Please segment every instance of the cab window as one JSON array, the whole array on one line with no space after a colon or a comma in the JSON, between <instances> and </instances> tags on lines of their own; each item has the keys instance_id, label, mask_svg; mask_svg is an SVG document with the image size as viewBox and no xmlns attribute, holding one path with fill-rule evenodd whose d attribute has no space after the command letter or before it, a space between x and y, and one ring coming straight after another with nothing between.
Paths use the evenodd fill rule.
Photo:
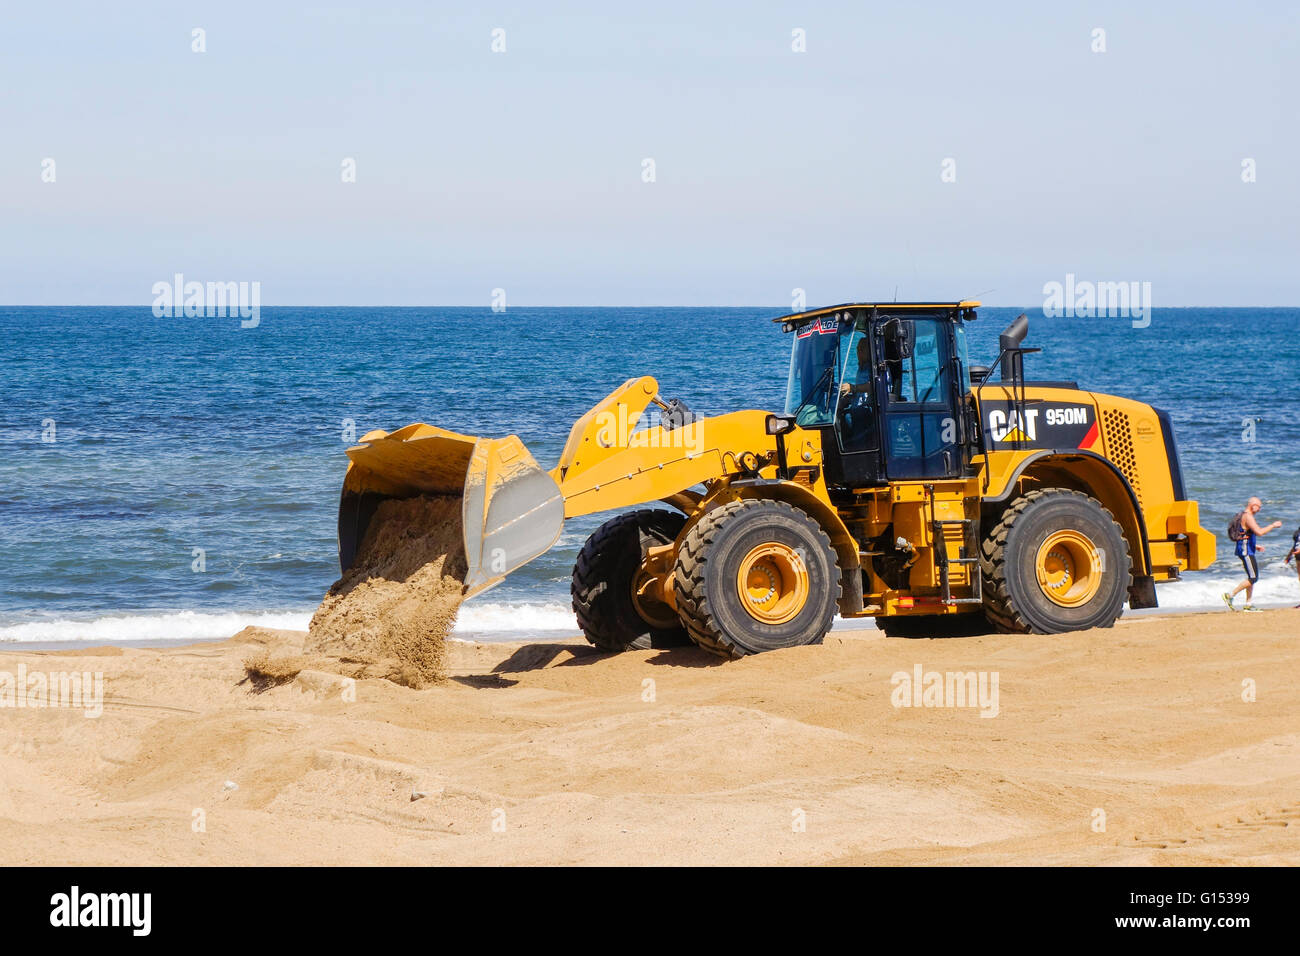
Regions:
<instances>
[{"instance_id":1,"label":"cab window","mask_svg":"<svg viewBox=\"0 0 1300 956\"><path fill-rule=\"evenodd\" d=\"M809 322L795 334L788 379L785 412L795 417L800 427L813 427L832 424L844 353L841 341L852 328L848 322L841 323L838 316L827 316Z\"/></svg>"},{"instance_id":2,"label":"cab window","mask_svg":"<svg viewBox=\"0 0 1300 956\"><path fill-rule=\"evenodd\" d=\"M951 396L951 363L948 359L947 339L942 323L931 319L915 319L892 327L896 331L886 330L886 373L889 380L889 396L891 404L947 404Z\"/></svg>"}]
</instances>

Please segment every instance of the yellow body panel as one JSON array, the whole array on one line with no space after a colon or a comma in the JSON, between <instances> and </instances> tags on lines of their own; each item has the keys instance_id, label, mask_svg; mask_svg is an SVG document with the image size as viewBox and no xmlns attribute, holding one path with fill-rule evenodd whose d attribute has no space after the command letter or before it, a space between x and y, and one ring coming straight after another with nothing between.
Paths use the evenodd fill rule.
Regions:
<instances>
[{"instance_id":1,"label":"yellow body panel","mask_svg":"<svg viewBox=\"0 0 1300 956\"><path fill-rule=\"evenodd\" d=\"M618 402L585 425L579 442L570 437L577 450L569 467L561 466L554 471L565 499L566 518L668 498L695 485L743 472L745 461L753 462L755 474L774 465L776 453L776 438L765 433L766 412L742 411L705 419L669 431L659 426L628 433L619 432ZM604 421L609 428L602 430L597 421Z\"/></svg>"},{"instance_id":2,"label":"yellow body panel","mask_svg":"<svg viewBox=\"0 0 1300 956\"><path fill-rule=\"evenodd\" d=\"M995 450L974 458L984 477L980 491L985 497L998 498L1035 487L1075 487L1097 498L1114 516L1124 530L1133 557L1135 574L1150 574L1156 581L1175 579L1182 570L1202 570L1214 562L1215 536L1200 526L1197 502L1177 500L1160 420L1152 406L1120 397L1063 388L1030 385L1014 390L1001 384L977 389L978 401L1007 401L1018 396L1031 406L1049 407L1055 404L1088 404L1096 410L1097 433L1094 442L1086 448L1059 448L1025 447L1012 450Z\"/></svg>"}]
</instances>

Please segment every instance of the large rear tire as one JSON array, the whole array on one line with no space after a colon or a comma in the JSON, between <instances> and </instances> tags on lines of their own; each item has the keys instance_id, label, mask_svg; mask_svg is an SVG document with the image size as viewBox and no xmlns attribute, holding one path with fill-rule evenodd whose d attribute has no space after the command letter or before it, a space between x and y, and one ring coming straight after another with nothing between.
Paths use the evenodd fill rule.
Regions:
<instances>
[{"instance_id":1,"label":"large rear tire","mask_svg":"<svg viewBox=\"0 0 1300 956\"><path fill-rule=\"evenodd\" d=\"M687 534L679 550L673 578L677 608L692 640L702 647L726 658L821 642L831 626L840 593L840 578L835 553L825 532L810 515L786 503L762 498L732 501L707 512Z\"/></svg>"},{"instance_id":2,"label":"large rear tire","mask_svg":"<svg viewBox=\"0 0 1300 956\"><path fill-rule=\"evenodd\" d=\"M672 607L653 599L641 567L649 548L674 543L685 523L685 515L661 509L647 509L620 515L606 522L591 535L581 550L575 564L571 586L572 606L587 641L602 650L612 652L688 645L690 640Z\"/></svg>"},{"instance_id":3,"label":"large rear tire","mask_svg":"<svg viewBox=\"0 0 1300 956\"><path fill-rule=\"evenodd\" d=\"M1112 626L1122 613L1132 579L1130 547L1110 512L1092 497L1069 489L1034 490L1013 501L983 542L981 555L985 615L1001 631L1045 634Z\"/></svg>"}]
</instances>

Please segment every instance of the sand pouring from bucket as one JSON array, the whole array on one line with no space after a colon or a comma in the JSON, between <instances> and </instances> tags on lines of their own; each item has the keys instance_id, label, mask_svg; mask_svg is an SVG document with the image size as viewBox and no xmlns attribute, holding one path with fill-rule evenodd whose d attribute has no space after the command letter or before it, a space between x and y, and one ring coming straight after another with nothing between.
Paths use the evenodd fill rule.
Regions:
<instances>
[{"instance_id":1,"label":"sand pouring from bucket","mask_svg":"<svg viewBox=\"0 0 1300 956\"><path fill-rule=\"evenodd\" d=\"M468 568L465 598L482 592L556 544L566 519L658 500L689 512L701 497L688 490L725 473L724 454L732 462L756 435L767 447L776 440L763 430L768 413L751 410L698 420L682 403L661 401L655 379L645 376L627 380L574 422L554 470L543 471L516 435L493 440L458 433L425 424L412 424L392 432L371 431L346 453L350 459L339 507L338 540L341 570L351 568L377 508L386 499L444 495L462 501L463 541ZM642 415L653 402L661 411L660 425L639 428Z\"/></svg>"},{"instance_id":2,"label":"sand pouring from bucket","mask_svg":"<svg viewBox=\"0 0 1300 956\"><path fill-rule=\"evenodd\" d=\"M413 424L393 432L374 431L363 436L360 444L347 450L350 461L340 502L338 528L340 566L344 571L351 565L375 510L383 499L435 495L462 497L463 539L468 570L465 582L465 597L477 594L500 582L507 574L548 550L560 536L565 516L564 499L553 477L541 469L517 436L489 440L461 434L423 424Z\"/></svg>"}]
</instances>

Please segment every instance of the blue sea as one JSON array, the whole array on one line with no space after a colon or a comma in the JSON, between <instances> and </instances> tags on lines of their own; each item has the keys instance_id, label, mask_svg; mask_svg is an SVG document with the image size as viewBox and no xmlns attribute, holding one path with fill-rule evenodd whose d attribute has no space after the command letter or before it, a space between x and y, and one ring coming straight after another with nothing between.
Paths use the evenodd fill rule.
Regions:
<instances>
[{"instance_id":1,"label":"blue sea","mask_svg":"<svg viewBox=\"0 0 1300 956\"><path fill-rule=\"evenodd\" d=\"M145 307L0 307L4 397L0 405L0 641L165 640L228 636L249 622L301 628L336 575L335 511L351 435L423 421L476 435L519 434L545 468L553 466L572 421L624 379L649 373L664 393L707 415L742 408L781 408L790 341L771 320L781 308L466 308L263 308L259 326L244 330L237 318L157 318ZM1264 499L1263 519L1285 525L1267 543L1257 604L1296 604L1300 587L1280 560L1300 519L1297 473L1300 433L1300 309L1156 309L1147 329L1122 318L1048 318L1030 309L1028 377L1078 380L1084 388L1129 396L1170 410L1177 430L1189 493L1200 501L1205 524L1219 534L1249 494ZM602 517L571 521L557 547L463 607L457 635L490 639L576 630L568 604L568 576L578 548ZM1213 607L1239 570L1222 537L1216 565L1159 590L1163 607ZM998 333L1021 309L988 308L970 330L972 361L992 362Z\"/></svg>"}]
</instances>

